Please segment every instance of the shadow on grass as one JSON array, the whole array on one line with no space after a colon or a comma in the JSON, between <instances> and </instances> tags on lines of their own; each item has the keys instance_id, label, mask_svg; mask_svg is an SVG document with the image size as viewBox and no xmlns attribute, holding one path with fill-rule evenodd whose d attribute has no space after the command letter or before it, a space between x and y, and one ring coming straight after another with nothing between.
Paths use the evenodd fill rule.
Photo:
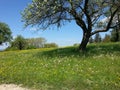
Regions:
<instances>
[{"instance_id":1,"label":"shadow on grass","mask_svg":"<svg viewBox=\"0 0 120 90\"><path fill-rule=\"evenodd\" d=\"M47 51L42 52L38 52L37 56L42 57L40 56L47 57L62 57L69 56L67 57L72 56L78 56L79 54L80 57L85 56L83 57L87 57L103 54L110 54L114 53L118 54L116 53L120 54L120 43L111 43L109 44L99 44L95 45L97 44L92 44L87 46L87 50L83 52L79 52L78 49L78 47L73 47L59 48Z\"/></svg>"},{"instance_id":2,"label":"shadow on grass","mask_svg":"<svg viewBox=\"0 0 120 90\"><path fill-rule=\"evenodd\" d=\"M120 43L108 43L104 44L100 43L102 44L93 44L88 46L87 49L87 53L90 53L92 55L107 54L112 53L120 53Z\"/></svg>"},{"instance_id":3,"label":"shadow on grass","mask_svg":"<svg viewBox=\"0 0 120 90\"><path fill-rule=\"evenodd\" d=\"M49 57L62 57L75 55L79 55L81 53L78 52L76 47L68 47L66 48L59 48L48 51L42 52L42 54L41 55Z\"/></svg>"}]
</instances>

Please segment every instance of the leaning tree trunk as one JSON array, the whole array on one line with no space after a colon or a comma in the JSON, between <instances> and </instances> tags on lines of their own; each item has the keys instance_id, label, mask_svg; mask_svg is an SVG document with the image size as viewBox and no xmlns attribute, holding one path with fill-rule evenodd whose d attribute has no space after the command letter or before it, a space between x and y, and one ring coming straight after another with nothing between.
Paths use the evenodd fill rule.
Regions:
<instances>
[{"instance_id":1,"label":"leaning tree trunk","mask_svg":"<svg viewBox=\"0 0 120 90\"><path fill-rule=\"evenodd\" d=\"M79 51L85 51L86 49L86 47L89 41L90 35L89 33L83 33L83 38L81 43L79 47Z\"/></svg>"}]
</instances>

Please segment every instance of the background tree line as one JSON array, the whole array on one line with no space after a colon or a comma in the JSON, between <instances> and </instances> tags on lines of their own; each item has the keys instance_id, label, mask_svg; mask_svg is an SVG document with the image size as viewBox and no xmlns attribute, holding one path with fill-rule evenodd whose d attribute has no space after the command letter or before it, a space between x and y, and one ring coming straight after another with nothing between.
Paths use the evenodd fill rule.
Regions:
<instances>
[{"instance_id":1,"label":"background tree line","mask_svg":"<svg viewBox=\"0 0 120 90\"><path fill-rule=\"evenodd\" d=\"M47 40L46 39L42 37L36 38L27 38L27 39L20 35L18 35L15 39L10 42L10 46L5 50L20 50L31 49L44 48L56 48L59 46L55 43L47 43Z\"/></svg>"},{"instance_id":2,"label":"background tree line","mask_svg":"<svg viewBox=\"0 0 120 90\"><path fill-rule=\"evenodd\" d=\"M112 30L110 34L104 34L106 35L102 38L100 34L98 33L96 34L94 38L90 37L89 42L90 43L94 43L107 42L119 42L120 40L120 29L116 29L116 28Z\"/></svg>"}]
</instances>

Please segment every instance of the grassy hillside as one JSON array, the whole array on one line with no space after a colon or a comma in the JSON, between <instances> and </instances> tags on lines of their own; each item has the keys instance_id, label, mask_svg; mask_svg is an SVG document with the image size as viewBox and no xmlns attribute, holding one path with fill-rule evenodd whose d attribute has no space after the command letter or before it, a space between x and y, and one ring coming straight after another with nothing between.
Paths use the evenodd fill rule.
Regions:
<instances>
[{"instance_id":1,"label":"grassy hillside","mask_svg":"<svg viewBox=\"0 0 120 90\"><path fill-rule=\"evenodd\" d=\"M116 44L108 43L110 44L105 44L95 45L93 44L88 46L87 52L82 53L76 51L76 47L71 47L55 49L43 49L16 51L10 51L0 52L0 84L7 83L7 84L12 83L17 84L21 84L26 87L33 88L31 89L46 90L120 90L120 43L114 43Z\"/></svg>"}]
</instances>

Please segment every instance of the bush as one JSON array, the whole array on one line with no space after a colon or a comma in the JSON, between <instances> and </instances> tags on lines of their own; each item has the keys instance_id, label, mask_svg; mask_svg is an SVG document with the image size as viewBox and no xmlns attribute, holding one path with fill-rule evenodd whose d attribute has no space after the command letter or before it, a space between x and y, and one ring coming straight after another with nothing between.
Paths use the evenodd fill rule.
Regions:
<instances>
[{"instance_id":1,"label":"bush","mask_svg":"<svg viewBox=\"0 0 120 90\"><path fill-rule=\"evenodd\" d=\"M55 43L48 43L43 46L46 48L57 48L59 46Z\"/></svg>"},{"instance_id":2,"label":"bush","mask_svg":"<svg viewBox=\"0 0 120 90\"><path fill-rule=\"evenodd\" d=\"M18 35L12 43L11 42L11 47L14 48L16 48L20 50L26 49L27 45L27 43L25 39L24 40L24 36L23 38L20 34L19 37Z\"/></svg>"}]
</instances>

